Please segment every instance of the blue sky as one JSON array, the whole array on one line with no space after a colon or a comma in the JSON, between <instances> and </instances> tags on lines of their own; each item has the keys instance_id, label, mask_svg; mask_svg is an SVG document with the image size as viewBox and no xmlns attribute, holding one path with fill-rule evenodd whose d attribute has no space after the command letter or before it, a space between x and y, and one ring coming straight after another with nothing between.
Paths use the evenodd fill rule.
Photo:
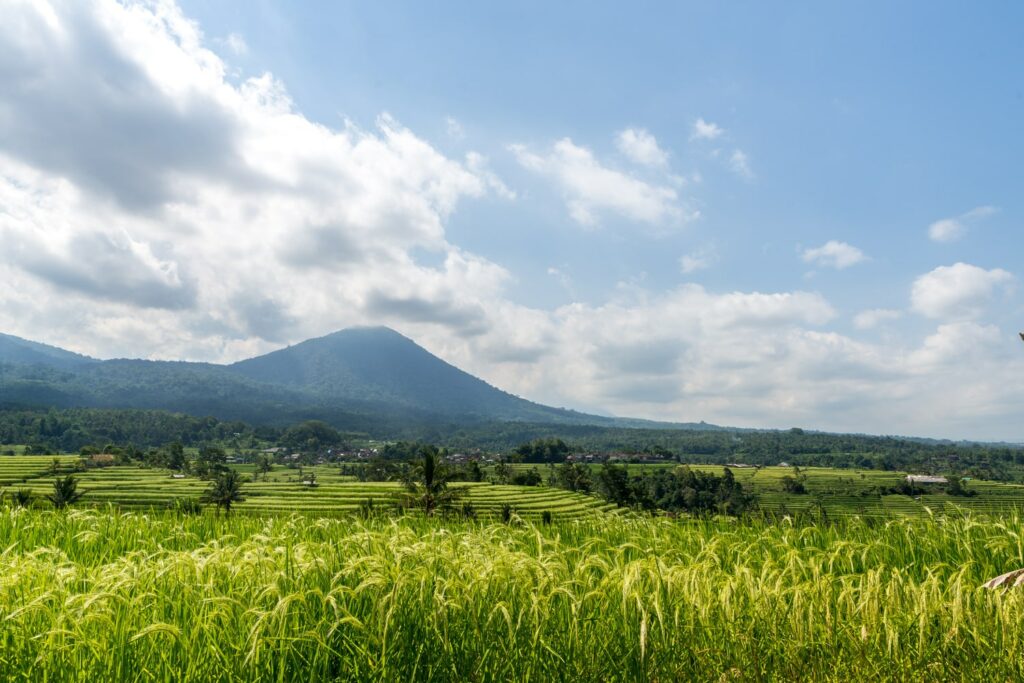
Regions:
<instances>
[{"instance_id":1,"label":"blue sky","mask_svg":"<svg viewBox=\"0 0 1024 683\"><path fill-rule=\"evenodd\" d=\"M922 271L960 259L988 267L1012 265L1024 253L1024 239L1012 239L1020 218L1018 167L1024 151L1019 123L1024 117L1024 48L1012 29L1024 18L1024 8L1001 2L983 11L963 3L643 3L629 7L620 3L315 3L238 2L182 2L209 35L242 34L249 50L236 60L246 72L270 71L283 80L305 115L331 125L345 118L367 126L384 110L453 156L475 148L488 156L501 176L531 200L512 206L490 201L464 207L448 225L452 241L510 267L520 278L514 293L530 304L550 306L573 298L552 283L546 269L558 266L573 277L577 295L594 302L604 299L617 281L643 274L654 287L680 282L679 254L713 244L720 261L698 277L710 287L773 290L807 286L807 271L797 251L836 238L859 247L873 259L855 272L816 275L812 284L844 308L904 306L910 282ZM567 223L558 194L518 167L504 150L512 141L542 146L566 136L615 164L614 133L630 126L647 129L669 153L676 173L700 172L703 182L689 193L703 218L660 239L638 234L629 221L605 216L600 227L583 234ZM986 204L1000 209L954 247L926 240L928 224ZM746 182L708 155L739 148L749 156L754 178ZM727 131L717 145L691 141L693 122L702 117ZM447 118L457 119L466 137L453 140L447 133Z\"/></svg>"},{"instance_id":2,"label":"blue sky","mask_svg":"<svg viewBox=\"0 0 1024 683\"><path fill-rule=\"evenodd\" d=\"M1 273L10 286L0 296L0 325L9 332L99 355L229 361L352 324L388 324L498 386L536 400L615 414L733 424L1020 440L1024 390L1012 386L1024 367L1017 329L1024 326L1019 160L1024 152L1024 53L1018 33L1024 9L1009 1L979 7L961 3L479 3L196 1L157 4L21 2L0 38L0 62L11 75L0 93L0 116L11 122L0 136Z\"/></svg>"}]
</instances>

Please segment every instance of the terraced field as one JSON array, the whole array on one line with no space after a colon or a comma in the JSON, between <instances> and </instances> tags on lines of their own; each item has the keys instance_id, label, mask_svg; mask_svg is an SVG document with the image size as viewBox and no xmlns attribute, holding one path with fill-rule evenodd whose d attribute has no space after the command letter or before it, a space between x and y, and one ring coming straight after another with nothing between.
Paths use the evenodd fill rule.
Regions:
<instances>
[{"instance_id":1,"label":"terraced field","mask_svg":"<svg viewBox=\"0 0 1024 683\"><path fill-rule=\"evenodd\" d=\"M978 494L970 497L950 496L941 491L943 487L933 487L914 497L903 495L881 495L879 491L895 486L905 477L905 473L870 470L855 470L824 468L804 468L800 471L807 494L787 494L782 487L782 477L795 475L792 468L767 467L759 469L732 469L736 479L757 496L760 509L773 512L823 511L828 515L846 516L851 515L869 516L918 515L964 509L979 512L1002 514L1024 510L1024 485L976 480L965 482L968 489ZM721 473L721 466L693 466L697 469Z\"/></svg>"},{"instance_id":2,"label":"terraced field","mask_svg":"<svg viewBox=\"0 0 1024 683\"><path fill-rule=\"evenodd\" d=\"M770 467L758 469L733 469L734 476L757 497L760 509L775 513L821 512L829 516L856 516L927 515L960 509L1002 515L1015 511L1024 512L1024 485L975 480L966 485L978 495L954 498L936 489L915 497L879 493L897 484L906 475L897 472L811 468L799 470L807 493L797 495L783 491L782 478L795 474L791 468ZM368 501L381 510L397 505L406 494L404 487L394 482L361 482L339 474L336 466L321 465L300 470L278 467L266 477L244 483L245 501L237 505L237 510L254 514L300 512L327 517L355 512ZM121 466L76 472L80 488L87 492L80 505L97 507L112 504L125 509L152 509L166 507L176 499L201 497L208 483L193 477L175 478L166 470ZM464 491L461 501L470 503L477 514L486 517L497 516L507 503L523 518L538 518L545 512L564 519L597 514L614 508L598 498L547 487L523 487L482 482L452 484ZM53 456L0 456L0 493L27 487L40 497L51 492ZM70 472L78 460L77 456L59 456L62 474ZM630 465L632 473L672 465ZM234 466L249 479L254 473L251 465ZM698 470L721 473L721 466L695 466ZM317 487L303 484L315 472ZM546 479L551 470L542 465L537 468ZM528 469L534 465L513 465L514 469Z\"/></svg>"},{"instance_id":3,"label":"terraced field","mask_svg":"<svg viewBox=\"0 0 1024 683\"><path fill-rule=\"evenodd\" d=\"M300 512L328 516L355 512L370 499L376 508L389 508L400 502L407 492L401 484L390 482L357 482L339 475L336 466L305 467L301 476L297 470L280 468L270 473L267 479L247 482L243 487L244 501L234 509L255 514ZM83 471L76 474L80 489L87 493L79 505L100 506L111 504L126 509L149 509L166 507L176 499L201 497L209 483L193 477L175 478L166 470L121 466ZM461 502L469 502L477 514L486 517L499 515L504 505L509 504L520 517L538 518L546 511L558 518L572 518L596 514L613 507L596 498L552 488L497 485L488 483L459 483L452 486L464 490ZM51 491L53 476L50 472L53 456L17 456L0 459L0 485L10 489L28 488L41 497ZM70 470L78 458L64 455L61 459L63 474ZM311 473L316 473L317 487L311 487L303 483ZM251 474L251 467L237 468Z\"/></svg>"},{"instance_id":4,"label":"terraced field","mask_svg":"<svg viewBox=\"0 0 1024 683\"><path fill-rule=\"evenodd\" d=\"M943 487L924 489L921 495L913 497L893 494L883 495L879 491L889 489L903 480L907 473L872 470L859 470L828 468L800 468L799 474L807 490L807 494L791 494L784 491L782 483L783 477L795 475L794 469L786 467L765 467L761 468L732 468L733 475L750 491L756 495L760 509L774 513L823 512L829 516L860 516L923 515L964 509L976 512L1004 515L1014 511L1024 511L1024 485L979 480L965 481L966 487L977 495L966 497L952 497L942 492ZM675 463L633 464L626 465L633 476L659 469L678 467ZM536 467L545 479L550 472L549 466L518 463L509 466L514 472ZM692 465L692 469L720 474L723 468L719 465ZM602 465L591 464L591 470L595 475Z\"/></svg>"}]
</instances>

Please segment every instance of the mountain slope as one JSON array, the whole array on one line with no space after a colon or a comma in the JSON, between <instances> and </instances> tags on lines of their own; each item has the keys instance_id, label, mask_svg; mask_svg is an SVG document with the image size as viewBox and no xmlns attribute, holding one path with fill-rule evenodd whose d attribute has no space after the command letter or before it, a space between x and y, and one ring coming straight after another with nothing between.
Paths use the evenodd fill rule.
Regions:
<instances>
[{"instance_id":1,"label":"mountain slope","mask_svg":"<svg viewBox=\"0 0 1024 683\"><path fill-rule=\"evenodd\" d=\"M0 364L35 365L42 365L58 368L73 368L96 362L95 359L41 343L34 342L10 335L0 334Z\"/></svg>"},{"instance_id":2,"label":"mountain slope","mask_svg":"<svg viewBox=\"0 0 1024 683\"><path fill-rule=\"evenodd\" d=\"M368 328L352 328L232 365L230 369L253 380L303 390L326 399L358 400L401 405L423 411L446 415L462 415L504 420L571 420L572 413L532 403L502 391L434 356L407 338L388 328Z\"/></svg>"},{"instance_id":3,"label":"mountain slope","mask_svg":"<svg viewBox=\"0 0 1024 683\"><path fill-rule=\"evenodd\" d=\"M163 409L259 423L287 424L304 419L322 419L343 428L383 433L414 424L465 424L490 421L610 425L616 420L538 405L504 392L434 356L410 340L387 328L352 328L231 365L135 360L99 361L13 337L5 337L0 356L0 407L93 407Z\"/></svg>"}]
</instances>

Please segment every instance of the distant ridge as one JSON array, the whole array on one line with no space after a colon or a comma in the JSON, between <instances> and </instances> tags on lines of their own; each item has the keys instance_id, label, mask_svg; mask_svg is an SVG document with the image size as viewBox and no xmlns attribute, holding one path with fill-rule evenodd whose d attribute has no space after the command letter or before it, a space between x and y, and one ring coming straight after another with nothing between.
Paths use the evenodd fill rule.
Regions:
<instances>
[{"instance_id":1,"label":"distant ridge","mask_svg":"<svg viewBox=\"0 0 1024 683\"><path fill-rule=\"evenodd\" d=\"M97 362L95 359L52 346L19 338L14 336L0 333L0 363L4 363L28 365L43 365L64 368L79 367L85 364Z\"/></svg>"},{"instance_id":2,"label":"distant ridge","mask_svg":"<svg viewBox=\"0 0 1024 683\"><path fill-rule=\"evenodd\" d=\"M340 427L379 432L410 424L463 424L493 421L656 428L663 427L715 428L710 425L679 425L597 416L541 405L504 392L429 353L410 339L387 327L359 327L347 329L229 365L139 360L99 360L10 336L0 334L0 407L86 407L162 409L261 424L283 424L302 419L322 419Z\"/></svg>"}]
</instances>

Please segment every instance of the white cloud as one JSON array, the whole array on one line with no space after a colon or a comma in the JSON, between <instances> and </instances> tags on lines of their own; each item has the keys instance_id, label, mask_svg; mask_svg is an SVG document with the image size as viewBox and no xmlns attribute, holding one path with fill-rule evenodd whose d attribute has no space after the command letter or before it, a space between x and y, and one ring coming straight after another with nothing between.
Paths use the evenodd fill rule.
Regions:
<instances>
[{"instance_id":1,"label":"white cloud","mask_svg":"<svg viewBox=\"0 0 1024 683\"><path fill-rule=\"evenodd\" d=\"M466 156L466 167L484 181L488 188L496 194L501 197L508 200L513 200L517 198L516 192L512 190L493 172L489 168L487 158L476 152L470 151Z\"/></svg>"},{"instance_id":2,"label":"white cloud","mask_svg":"<svg viewBox=\"0 0 1024 683\"><path fill-rule=\"evenodd\" d=\"M702 118L698 118L694 123L691 135L691 139L698 140L714 140L718 138L724 133L724 129L712 122L707 122Z\"/></svg>"},{"instance_id":3,"label":"white cloud","mask_svg":"<svg viewBox=\"0 0 1024 683\"><path fill-rule=\"evenodd\" d=\"M445 119L447 135L454 140L463 140L465 137L465 132L463 127L457 119L449 116Z\"/></svg>"},{"instance_id":4,"label":"white cloud","mask_svg":"<svg viewBox=\"0 0 1024 683\"><path fill-rule=\"evenodd\" d=\"M234 360L352 324L392 324L443 357L509 391L551 403L671 420L697 420L762 427L801 424L829 429L962 436L1012 437L1024 392L1005 377L1024 374L1024 363L1004 350L999 329L964 320L943 324L918 345L866 344L829 331L837 312L823 295L811 292L716 292L691 284L660 293L623 285L606 302L572 303L548 311L516 304L505 293L513 273L452 243L446 230L450 216L470 199L511 195L478 153L452 159L386 114L365 130L350 122L336 129L308 120L270 73L236 83L193 25L172 3L14 3L0 22L0 61L4 72L0 116L0 330L98 355ZM582 223L609 214L656 226L677 224L688 215L670 181L646 182L600 163L590 151L565 139L543 154L515 148L521 163L555 182ZM992 286L949 285L941 268L915 284L914 309L938 317L967 308L958 292L976 304L1010 285L1004 271L981 271ZM697 250L690 265L713 258ZM551 278L564 279L567 267L551 270Z\"/></svg>"},{"instance_id":5,"label":"white cloud","mask_svg":"<svg viewBox=\"0 0 1024 683\"><path fill-rule=\"evenodd\" d=\"M225 45L237 56L243 56L247 54L249 49L247 43L241 35L237 33L230 33L224 41Z\"/></svg>"},{"instance_id":6,"label":"white cloud","mask_svg":"<svg viewBox=\"0 0 1024 683\"><path fill-rule=\"evenodd\" d=\"M860 312L854 318L854 325L857 329L866 330L873 329L883 324L900 319L904 315L901 311L890 309L871 309Z\"/></svg>"},{"instance_id":7,"label":"white cloud","mask_svg":"<svg viewBox=\"0 0 1024 683\"><path fill-rule=\"evenodd\" d=\"M312 122L296 111L282 83L268 73L233 85L219 56L203 46L200 31L171 3L100 2L58 4L49 18L38 5L19 4L6 8L0 39L5 76L0 115L0 280L18 285L2 298L0 329L70 345L85 351L210 359L232 358L266 348L269 340L294 339L365 321L434 325L458 333L477 334L488 321L482 301L496 297L509 275L502 267L450 245L445 236L445 221L463 200L488 195L512 196L479 155L469 154L463 163L446 157L386 114L368 131L349 123L337 130ZM435 254L433 267L419 265L414 250Z\"/></svg>"},{"instance_id":8,"label":"white cloud","mask_svg":"<svg viewBox=\"0 0 1024 683\"><path fill-rule=\"evenodd\" d=\"M566 138L555 143L550 152L544 155L532 152L522 145L512 145L510 149L523 167L553 179L564 192L571 217L580 225L591 226L598 224L600 213L610 212L632 221L663 227L679 224L692 217L683 209L678 193L671 187L651 184L601 164L589 149L577 145Z\"/></svg>"},{"instance_id":9,"label":"white cloud","mask_svg":"<svg viewBox=\"0 0 1024 683\"><path fill-rule=\"evenodd\" d=\"M933 241L947 243L959 240L966 234L970 227L985 218L995 213L997 209L991 206L979 206L965 213L955 217L938 220L930 225L928 231L929 236Z\"/></svg>"},{"instance_id":10,"label":"white cloud","mask_svg":"<svg viewBox=\"0 0 1024 683\"><path fill-rule=\"evenodd\" d=\"M1005 291L1012 283L1014 279L1010 273L1001 269L986 270L976 266L960 262L950 266L939 267L915 280L911 293L912 309L927 317L939 319L971 319L980 316L994 296L1001 291Z\"/></svg>"},{"instance_id":11,"label":"white cloud","mask_svg":"<svg viewBox=\"0 0 1024 683\"><path fill-rule=\"evenodd\" d=\"M863 262L868 259L862 250L845 242L832 240L819 247L806 249L802 255L803 261L822 267L829 267L841 270Z\"/></svg>"},{"instance_id":12,"label":"white cloud","mask_svg":"<svg viewBox=\"0 0 1024 683\"><path fill-rule=\"evenodd\" d=\"M621 153L635 163L647 166L658 167L665 167L668 162L668 153L660 148L655 137L644 129L629 128L620 132L616 138L616 145Z\"/></svg>"},{"instance_id":13,"label":"white cloud","mask_svg":"<svg viewBox=\"0 0 1024 683\"><path fill-rule=\"evenodd\" d=\"M717 250L711 246L704 246L684 255L680 259L680 268L683 274L688 274L711 267L718 259Z\"/></svg>"},{"instance_id":14,"label":"white cloud","mask_svg":"<svg viewBox=\"0 0 1024 683\"><path fill-rule=\"evenodd\" d=\"M729 158L729 166L734 173L747 180L751 180L755 177L751 167L748 155L741 150L735 149Z\"/></svg>"}]
</instances>

